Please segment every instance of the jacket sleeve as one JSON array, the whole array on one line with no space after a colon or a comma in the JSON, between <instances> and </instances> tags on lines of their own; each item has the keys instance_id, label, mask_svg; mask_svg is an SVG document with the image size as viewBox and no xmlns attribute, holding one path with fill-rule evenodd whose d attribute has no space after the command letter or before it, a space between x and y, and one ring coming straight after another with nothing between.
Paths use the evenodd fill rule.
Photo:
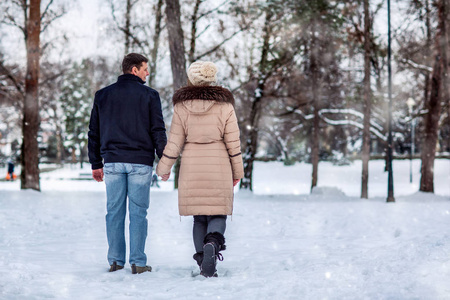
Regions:
<instances>
[{"instance_id":1,"label":"jacket sleeve","mask_svg":"<svg viewBox=\"0 0 450 300\"><path fill-rule=\"evenodd\" d=\"M231 109L227 116L225 124L224 137L224 141L229 155L232 168L233 179L242 179L244 176L243 163L241 150L240 139L240 131L238 125L237 119L234 108L230 105Z\"/></svg>"},{"instance_id":2,"label":"jacket sleeve","mask_svg":"<svg viewBox=\"0 0 450 300\"><path fill-rule=\"evenodd\" d=\"M186 137L184 128L179 114L179 110L177 104L174 108L174 112L173 116L169 135L169 139L165 148L163 152L162 157L159 162L156 169L156 173L160 176L164 175L169 174L173 165L176 161L182 150L185 142Z\"/></svg>"},{"instance_id":3,"label":"jacket sleeve","mask_svg":"<svg viewBox=\"0 0 450 300\"><path fill-rule=\"evenodd\" d=\"M166 145L167 141L165 124L163 118L161 106L161 101L158 93L155 91L155 95L153 96L151 101L150 116L149 115L150 121L150 134L152 142L155 148L157 156L161 159L164 148Z\"/></svg>"},{"instance_id":4,"label":"jacket sleeve","mask_svg":"<svg viewBox=\"0 0 450 300\"><path fill-rule=\"evenodd\" d=\"M103 168L103 164L102 159L100 152L101 145L100 142L100 126L99 121L98 106L94 98L93 107L91 113L88 136L88 151L89 161L93 170ZM96 96L97 98L97 93Z\"/></svg>"}]
</instances>

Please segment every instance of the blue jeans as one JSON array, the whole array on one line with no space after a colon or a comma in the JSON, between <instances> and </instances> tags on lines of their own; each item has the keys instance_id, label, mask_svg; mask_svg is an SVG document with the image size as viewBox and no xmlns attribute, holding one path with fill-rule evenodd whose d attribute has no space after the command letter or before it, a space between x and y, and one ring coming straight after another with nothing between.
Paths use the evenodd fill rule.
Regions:
<instances>
[{"instance_id":1,"label":"blue jeans","mask_svg":"<svg viewBox=\"0 0 450 300\"><path fill-rule=\"evenodd\" d=\"M130 252L129 263L141 267L146 266L147 258L144 251L148 225L146 216L149 205L150 191L150 186L152 174L152 167L147 165L126 163L106 163L104 166L104 177L106 185L107 201L106 229L109 248L108 251L108 261L111 266L115 261L119 265L124 266L126 257L125 228L126 204L128 195L129 204L128 204L130 224L129 226Z\"/></svg>"}]
</instances>

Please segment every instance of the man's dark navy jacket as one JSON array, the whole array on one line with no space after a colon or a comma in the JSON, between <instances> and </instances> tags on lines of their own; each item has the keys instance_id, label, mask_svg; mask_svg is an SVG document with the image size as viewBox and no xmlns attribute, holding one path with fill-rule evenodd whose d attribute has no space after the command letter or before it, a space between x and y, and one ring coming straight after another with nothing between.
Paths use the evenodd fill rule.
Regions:
<instances>
[{"instance_id":1,"label":"man's dark navy jacket","mask_svg":"<svg viewBox=\"0 0 450 300\"><path fill-rule=\"evenodd\" d=\"M167 142L165 125L163 119L160 100L158 92L144 85L144 81L132 74L125 74L118 77L117 82L98 91L95 95L94 103L91 114L88 137L89 160L93 169L99 169L103 167L102 159L107 163L117 162L143 164L152 166L155 158L155 151L160 158Z\"/></svg>"}]
</instances>

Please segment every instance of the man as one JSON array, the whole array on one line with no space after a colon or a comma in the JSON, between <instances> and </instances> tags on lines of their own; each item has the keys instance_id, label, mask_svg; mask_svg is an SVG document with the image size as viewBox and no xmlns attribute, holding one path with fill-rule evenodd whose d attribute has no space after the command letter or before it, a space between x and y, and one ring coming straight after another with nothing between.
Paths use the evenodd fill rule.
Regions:
<instances>
[{"instance_id":1,"label":"man","mask_svg":"<svg viewBox=\"0 0 450 300\"><path fill-rule=\"evenodd\" d=\"M153 173L151 186L155 186L155 184L157 188L161 188L160 187L158 183L158 177L155 173L154 175Z\"/></svg>"},{"instance_id":2,"label":"man","mask_svg":"<svg viewBox=\"0 0 450 300\"><path fill-rule=\"evenodd\" d=\"M144 85L148 74L148 59L140 54L132 53L125 56L122 63L123 75L119 76L117 82L98 91L95 96L89 127L89 159L92 166L93 178L100 183L105 178L107 197L107 205L106 226L108 245L108 260L111 272L123 269L125 264L126 246L124 234L127 196L129 201L129 213L130 223L129 227L130 249L129 261L133 274L151 271L151 267L146 265L145 243L147 235L147 211L149 204L151 178L155 152L161 158L165 146L167 141L159 96L158 92Z\"/></svg>"}]
</instances>

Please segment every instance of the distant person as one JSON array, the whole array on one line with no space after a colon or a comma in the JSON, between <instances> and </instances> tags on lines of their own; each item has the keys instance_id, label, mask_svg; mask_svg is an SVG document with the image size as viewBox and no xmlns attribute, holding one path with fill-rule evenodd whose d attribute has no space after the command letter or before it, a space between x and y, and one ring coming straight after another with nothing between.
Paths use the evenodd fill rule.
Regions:
<instances>
[{"instance_id":1,"label":"distant person","mask_svg":"<svg viewBox=\"0 0 450 300\"><path fill-rule=\"evenodd\" d=\"M16 178L17 177L15 173L14 172L15 167L14 162L10 159L7 164L8 166L6 178L7 181L14 181Z\"/></svg>"},{"instance_id":2,"label":"distant person","mask_svg":"<svg viewBox=\"0 0 450 300\"><path fill-rule=\"evenodd\" d=\"M107 256L110 267L109 271L113 272L124 268L126 259L125 226L125 217L127 209L127 196L129 201L130 235L130 250L129 261L133 274L151 271L151 267L147 265L147 257L145 253L145 245L148 227L147 218L147 210L149 206L150 190L153 163L155 158L155 151L160 158L167 141L159 94L153 89L144 85L149 74L148 69L148 59L140 54L130 53L124 57L122 64L123 75L119 76L117 82L96 92L90 120L88 138L89 160L92 165L93 178L100 183L105 178L107 197L107 207L106 224L107 238L109 247Z\"/></svg>"},{"instance_id":3,"label":"distant person","mask_svg":"<svg viewBox=\"0 0 450 300\"><path fill-rule=\"evenodd\" d=\"M155 186L156 184L156 187L160 188L159 184L158 183L158 177L155 173L154 175L153 173L151 186Z\"/></svg>"},{"instance_id":4,"label":"distant person","mask_svg":"<svg viewBox=\"0 0 450 300\"><path fill-rule=\"evenodd\" d=\"M71 169L75 169L76 167L77 160L76 157L76 152L75 147L72 147L71 150Z\"/></svg>"},{"instance_id":5,"label":"distant person","mask_svg":"<svg viewBox=\"0 0 450 300\"><path fill-rule=\"evenodd\" d=\"M157 166L156 173L161 176L163 181L167 181L170 175L171 169L183 149L180 168L178 189L179 211L181 216L194 215L193 230L193 239L196 252L193 257L199 266L202 275L206 277L217 277L216 266L217 259L222 259L220 251L225 250L225 232L227 215L231 215L233 210L233 188L243 176L243 166L240 142L240 133L234 108L234 97L230 91L216 85L216 78L217 68L215 63L198 61L191 64L188 70L188 86L177 90L173 97L174 111L168 143L164 150L163 155Z\"/></svg>"}]
</instances>

